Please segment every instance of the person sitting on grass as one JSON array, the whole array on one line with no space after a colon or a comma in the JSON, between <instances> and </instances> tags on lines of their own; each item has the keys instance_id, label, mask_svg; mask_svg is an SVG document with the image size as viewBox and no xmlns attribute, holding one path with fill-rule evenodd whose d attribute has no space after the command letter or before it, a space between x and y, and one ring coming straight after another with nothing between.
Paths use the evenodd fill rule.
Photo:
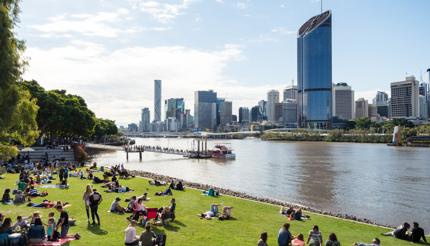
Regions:
<instances>
[{"instance_id":1,"label":"person sitting on grass","mask_svg":"<svg viewBox=\"0 0 430 246\"><path fill-rule=\"evenodd\" d=\"M136 234L136 228L137 223L135 220L131 220L128 226L125 230L125 245L128 246L135 246L139 245L139 238Z\"/></svg>"},{"instance_id":2,"label":"person sitting on grass","mask_svg":"<svg viewBox=\"0 0 430 246\"><path fill-rule=\"evenodd\" d=\"M35 223L31 225L27 235L28 238L30 243L40 243L44 241L45 237L45 230L43 226L42 222L40 218L36 218L34 222Z\"/></svg>"},{"instance_id":3,"label":"person sitting on grass","mask_svg":"<svg viewBox=\"0 0 430 246\"><path fill-rule=\"evenodd\" d=\"M205 212L201 214L200 213L200 218L203 219L203 218L207 219L211 219L213 217L217 216L218 212L219 205L217 204L211 204L210 209L210 211Z\"/></svg>"},{"instance_id":4,"label":"person sitting on grass","mask_svg":"<svg viewBox=\"0 0 430 246\"><path fill-rule=\"evenodd\" d=\"M11 218L5 218L0 228L0 234L12 234L13 230L12 226L12 222Z\"/></svg>"},{"instance_id":5,"label":"person sitting on grass","mask_svg":"<svg viewBox=\"0 0 430 246\"><path fill-rule=\"evenodd\" d=\"M341 245L339 241L338 241L336 236L335 233L331 233L329 236L329 239L326 241L325 246L339 246Z\"/></svg>"},{"instance_id":6,"label":"person sitting on grass","mask_svg":"<svg viewBox=\"0 0 430 246\"><path fill-rule=\"evenodd\" d=\"M155 194L156 196L160 196L173 195L172 191L169 186L164 192L156 192Z\"/></svg>"},{"instance_id":7,"label":"person sitting on grass","mask_svg":"<svg viewBox=\"0 0 430 246\"><path fill-rule=\"evenodd\" d=\"M182 181L179 181L176 185L175 190L178 190L183 191L184 189L184 185L183 187Z\"/></svg>"},{"instance_id":8,"label":"person sitting on grass","mask_svg":"<svg viewBox=\"0 0 430 246\"><path fill-rule=\"evenodd\" d=\"M319 227L316 225L314 225L312 230L309 233L308 239L307 240L307 244L311 246L321 246L323 241L322 235L320 231L319 232Z\"/></svg>"},{"instance_id":9,"label":"person sitting on grass","mask_svg":"<svg viewBox=\"0 0 430 246\"><path fill-rule=\"evenodd\" d=\"M22 191L23 192L25 191L27 187L27 183L25 182L23 181L25 180L20 179L20 180L17 185L18 186L18 190Z\"/></svg>"},{"instance_id":10,"label":"person sitting on grass","mask_svg":"<svg viewBox=\"0 0 430 246\"><path fill-rule=\"evenodd\" d=\"M20 204L25 203L25 195L22 191L18 190L17 190L15 194L15 197L13 203L16 204Z\"/></svg>"},{"instance_id":11,"label":"person sitting on grass","mask_svg":"<svg viewBox=\"0 0 430 246\"><path fill-rule=\"evenodd\" d=\"M289 207L288 209L282 206L280 210L280 212L281 214L286 216L289 217L290 217L291 214L294 214L295 210L294 211L293 207Z\"/></svg>"},{"instance_id":12,"label":"person sitting on grass","mask_svg":"<svg viewBox=\"0 0 430 246\"><path fill-rule=\"evenodd\" d=\"M203 195L204 193L205 195L215 197L219 195L219 191L218 193L215 189L211 188L210 188L206 191L203 191Z\"/></svg>"},{"instance_id":13,"label":"person sitting on grass","mask_svg":"<svg viewBox=\"0 0 430 246\"><path fill-rule=\"evenodd\" d=\"M138 199L137 202L134 203L133 212L133 219L137 221L138 221L140 216L145 215L146 215L146 209L143 203L143 201L142 199Z\"/></svg>"},{"instance_id":14,"label":"person sitting on grass","mask_svg":"<svg viewBox=\"0 0 430 246\"><path fill-rule=\"evenodd\" d=\"M365 243L357 243L357 242L352 245L354 246L380 246L381 244L380 245L380 240L377 238L375 238L371 241L373 242L369 244Z\"/></svg>"},{"instance_id":15,"label":"person sitting on grass","mask_svg":"<svg viewBox=\"0 0 430 246\"><path fill-rule=\"evenodd\" d=\"M402 225L401 225L394 230L386 233L382 233L382 235L386 236L390 236L394 237L398 239L404 240L408 240L409 238L408 234L407 233L410 227L410 224L406 222Z\"/></svg>"},{"instance_id":16,"label":"person sitting on grass","mask_svg":"<svg viewBox=\"0 0 430 246\"><path fill-rule=\"evenodd\" d=\"M304 235L302 234L298 234L291 242L291 246L304 246L305 244L304 239Z\"/></svg>"},{"instance_id":17,"label":"person sitting on grass","mask_svg":"<svg viewBox=\"0 0 430 246\"><path fill-rule=\"evenodd\" d=\"M150 185L161 186L166 184L166 182L162 181L160 181L155 179L152 181L148 181Z\"/></svg>"},{"instance_id":18,"label":"person sitting on grass","mask_svg":"<svg viewBox=\"0 0 430 246\"><path fill-rule=\"evenodd\" d=\"M141 246L153 246L156 238L156 234L151 230L151 227L149 223L148 222L145 226L145 231L143 232L142 233L140 237Z\"/></svg>"},{"instance_id":19,"label":"person sitting on grass","mask_svg":"<svg viewBox=\"0 0 430 246\"><path fill-rule=\"evenodd\" d=\"M263 232L262 234L261 232L260 238L257 244L257 246L268 246L267 242L268 236L267 232Z\"/></svg>"},{"instance_id":20,"label":"person sitting on grass","mask_svg":"<svg viewBox=\"0 0 430 246\"><path fill-rule=\"evenodd\" d=\"M125 211L125 209L120 206L120 202L121 200L118 196L113 202L111 205L110 210L110 212L114 213L123 214Z\"/></svg>"},{"instance_id":21,"label":"person sitting on grass","mask_svg":"<svg viewBox=\"0 0 430 246\"><path fill-rule=\"evenodd\" d=\"M128 204L125 210L126 213L132 213L136 202L137 202L137 200L136 196L132 196L130 200L129 198ZM127 198L126 201L128 200Z\"/></svg>"},{"instance_id":22,"label":"person sitting on grass","mask_svg":"<svg viewBox=\"0 0 430 246\"><path fill-rule=\"evenodd\" d=\"M413 222L413 225L411 237L410 237L412 242L415 243L420 243L421 238L427 245L427 242L424 231L419 225L417 222Z\"/></svg>"},{"instance_id":23,"label":"person sitting on grass","mask_svg":"<svg viewBox=\"0 0 430 246\"><path fill-rule=\"evenodd\" d=\"M7 188L7 190L6 188L3 194L1 202L4 204L13 204L13 202L11 198L10 193L11 190Z\"/></svg>"},{"instance_id":24,"label":"person sitting on grass","mask_svg":"<svg viewBox=\"0 0 430 246\"><path fill-rule=\"evenodd\" d=\"M292 238L292 236L289 230L290 226L290 224L289 223L285 223L281 228L278 233L278 245L281 246L289 246L291 242Z\"/></svg>"},{"instance_id":25,"label":"person sitting on grass","mask_svg":"<svg viewBox=\"0 0 430 246\"><path fill-rule=\"evenodd\" d=\"M219 220L227 220L231 218L232 218L231 211L233 207L229 206L225 206L224 205L223 210L222 214L219 216Z\"/></svg>"},{"instance_id":26,"label":"person sitting on grass","mask_svg":"<svg viewBox=\"0 0 430 246\"><path fill-rule=\"evenodd\" d=\"M21 229L25 229L29 227L29 225L28 221L22 218L22 216L17 216L16 222L13 226L13 230L17 230L18 226Z\"/></svg>"}]
</instances>

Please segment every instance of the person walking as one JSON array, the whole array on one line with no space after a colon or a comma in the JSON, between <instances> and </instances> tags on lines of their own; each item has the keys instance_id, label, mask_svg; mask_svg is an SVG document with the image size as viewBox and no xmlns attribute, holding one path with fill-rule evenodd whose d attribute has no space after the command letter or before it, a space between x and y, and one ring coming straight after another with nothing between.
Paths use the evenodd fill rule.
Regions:
<instances>
[{"instance_id":1,"label":"person walking","mask_svg":"<svg viewBox=\"0 0 430 246\"><path fill-rule=\"evenodd\" d=\"M92 190L91 185L87 185L86 188L86 190L83 195L83 199L85 207L87 218L88 225L90 222L90 202L89 198L92 193Z\"/></svg>"},{"instance_id":2,"label":"person walking","mask_svg":"<svg viewBox=\"0 0 430 246\"><path fill-rule=\"evenodd\" d=\"M91 195L89 196L90 206L92 221L93 221L92 224L95 225L95 216L97 219L97 224L100 225L100 218L98 214L98 207L102 201L102 197L100 193L98 193L96 189L93 189L93 191Z\"/></svg>"}]
</instances>

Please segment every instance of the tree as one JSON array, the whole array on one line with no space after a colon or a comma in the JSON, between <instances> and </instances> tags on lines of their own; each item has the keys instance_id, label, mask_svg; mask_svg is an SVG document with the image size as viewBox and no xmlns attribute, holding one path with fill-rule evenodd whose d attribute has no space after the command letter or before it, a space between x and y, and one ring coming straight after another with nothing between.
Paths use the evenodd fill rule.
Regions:
<instances>
[{"instance_id":1,"label":"tree","mask_svg":"<svg viewBox=\"0 0 430 246\"><path fill-rule=\"evenodd\" d=\"M35 101L30 98L30 94L19 86L19 82L26 62L20 58L25 47L23 42L15 38L13 29L18 21L19 5L19 0L3 0L0 4L0 160L6 160L17 155L18 151L16 144L30 145L34 142L38 135L36 116L38 108Z\"/></svg>"},{"instance_id":2,"label":"tree","mask_svg":"<svg viewBox=\"0 0 430 246\"><path fill-rule=\"evenodd\" d=\"M356 128L361 129L369 129L371 125L371 122L369 118L360 118L356 119Z\"/></svg>"}]
</instances>

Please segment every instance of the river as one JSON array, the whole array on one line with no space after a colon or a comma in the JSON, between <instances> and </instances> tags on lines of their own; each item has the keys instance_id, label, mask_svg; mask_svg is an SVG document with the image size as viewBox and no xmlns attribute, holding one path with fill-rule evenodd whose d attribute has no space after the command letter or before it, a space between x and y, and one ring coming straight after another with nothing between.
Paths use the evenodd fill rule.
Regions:
<instances>
[{"instance_id":1,"label":"river","mask_svg":"<svg viewBox=\"0 0 430 246\"><path fill-rule=\"evenodd\" d=\"M430 231L430 148L391 147L381 144L333 143L321 142L279 142L263 141L257 138L248 138L243 140L209 140L207 145L211 147L218 143L228 143L233 149L237 156L236 160L224 161L187 159L179 156L145 152L143 156L143 161L139 162L138 154L130 154L130 160L126 162L125 152L119 151L100 154L94 158L101 165L106 165L124 163L127 169L142 170L171 176L194 182L209 184L268 198L272 198L305 205L322 210L353 215L383 224L397 225L406 221L410 222L417 221L426 231ZM191 149L193 139L146 138L148 139L136 138L136 144L155 145L172 148Z\"/></svg>"}]
</instances>

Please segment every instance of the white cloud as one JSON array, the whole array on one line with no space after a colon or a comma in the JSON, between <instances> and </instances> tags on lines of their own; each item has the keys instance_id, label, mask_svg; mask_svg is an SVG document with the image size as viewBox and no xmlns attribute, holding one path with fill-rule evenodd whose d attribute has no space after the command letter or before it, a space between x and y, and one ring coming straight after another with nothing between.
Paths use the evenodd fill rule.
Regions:
<instances>
[{"instance_id":1,"label":"white cloud","mask_svg":"<svg viewBox=\"0 0 430 246\"><path fill-rule=\"evenodd\" d=\"M184 13L184 12L194 0L180 0L175 3L170 3L163 1L141 0L130 0L133 7L138 9L145 13L149 14L152 17L159 22L163 23L167 23L173 20Z\"/></svg>"},{"instance_id":2,"label":"white cloud","mask_svg":"<svg viewBox=\"0 0 430 246\"><path fill-rule=\"evenodd\" d=\"M136 28L126 28L126 29L115 27L115 23L123 20L129 18L128 14L130 13L125 9L119 9L114 12L99 12L95 14L64 14L48 18L49 22L47 23L29 26L33 29L42 33L41 37L52 37L56 36L65 37L71 37L71 34L81 34L87 36L92 36L112 38L118 36L122 33L134 33L140 31Z\"/></svg>"},{"instance_id":3,"label":"white cloud","mask_svg":"<svg viewBox=\"0 0 430 246\"><path fill-rule=\"evenodd\" d=\"M31 58L29 67L25 75L25 79L35 79L48 89L61 88L73 93L81 95L86 99L90 107L100 117L111 118L122 124L138 120L140 110L143 106L152 108L153 102L153 79L163 79L163 98L178 97L184 97L188 108L193 109L193 94L195 90L215 89L219 95L233 101L234 107L254 105L272 86L268 85L253 87L248 86L228 77L224 71L226 64L243 59L241 46L229 44L215 51L207 51L178 46L147 47L137 46L108 51L104 46L95 43L76 41L72 41L66 46L47 49L35 48L28 48L25 55Z\"/></svg>"},{"instance_id":4,"label":"white cloud","mask_svg":"<svg viewBox=\"0 0 430 246\"><path fill-rule=\"evenodd\" d=\"M285 35L291 35L296 33L296 32L289 29L285 27L276 27L272 29L271 32L274 33Z\"/></svg>"}]
</instances>

